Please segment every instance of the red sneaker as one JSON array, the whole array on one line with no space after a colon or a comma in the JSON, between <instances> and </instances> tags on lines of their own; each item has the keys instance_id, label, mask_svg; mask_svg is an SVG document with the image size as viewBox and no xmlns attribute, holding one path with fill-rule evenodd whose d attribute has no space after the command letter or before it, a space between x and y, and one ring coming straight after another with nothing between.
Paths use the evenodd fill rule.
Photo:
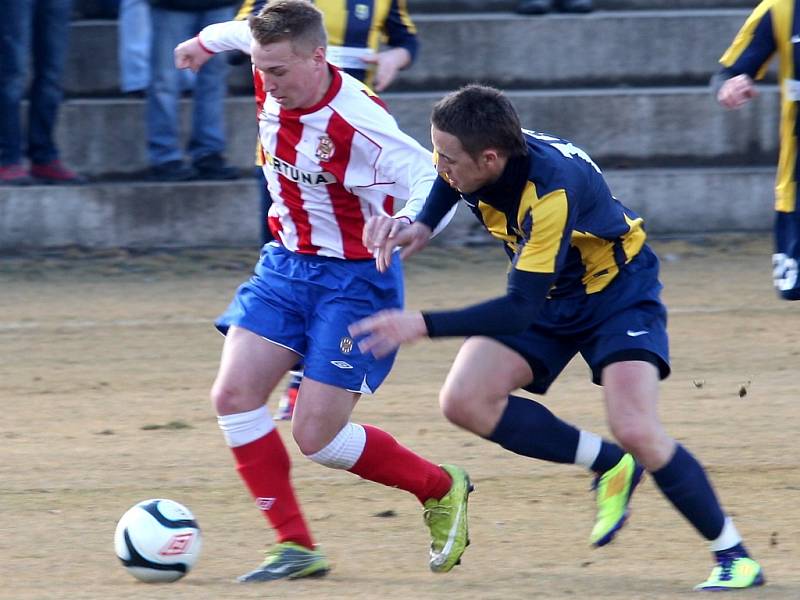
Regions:
<instances>
[{"instance_id":1,"label":"red sneaker","mask_svg":"<svg viewBox=\"0 0 800 600\"><path fill-rule=\"evenodd\" d=\"M54 160L44 164L33 164L30 170L31 176L41 183L50 184L77 184L84 183L85 179L65 166L58 160Z\"/></svg>"},{"instance_id":2,"label":"red sneaker","mask_svg":"<svg viewBox=\"0 0 800 600\"><path fill-rule=\"evenodd\" d=\"M14 163L16 164L0 165L0 185L26 185L32 183L32 181L28 173L20 163Z\"/></svg>"}]
</instances>

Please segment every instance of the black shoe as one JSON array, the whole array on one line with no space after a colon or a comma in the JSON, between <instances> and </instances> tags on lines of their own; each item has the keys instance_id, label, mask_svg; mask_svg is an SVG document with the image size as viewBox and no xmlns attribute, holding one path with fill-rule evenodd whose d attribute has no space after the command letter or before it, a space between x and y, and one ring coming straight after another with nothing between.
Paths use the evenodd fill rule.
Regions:
<instances>
[{"instance_id":1,"label":"black shoe","mask_svg":"<svg viewBox=\"0 0 800 600\"><path fill-rule=\"evenodd\" d=\"M197 178L197 173L194 168L184 165L182 161L178 160L172 160L161 164L152 166L147 173L147 179L151 181L176 182L192 180Z\"/></svg>"},{"instance_id":2,"label":"black shoe","mask_svg":"<svg viewBox=\"0 0 800 600\"><path fill-rule=\"evenodd\" d=\"M229 180L238 179L239 175L238 171L234 168L226 165L225 159L219 153L215 153L201 157L193 163L198 179L213 180Z\"/></svg>"},{"instance_id":3,"label":"black shoe","mask_svg":"<svg viewBox=\"0 0 800 600\"><path fill-rule=\"evenodd\" d=\"M567 13L587 13L592 11L594 7L593 4L593 0L560 0L559 5L559 11Z\"/></svg>"},{"instance_id":4,"label":"black shoe","mask_svg":"<svg viewBox=\"0 0 800 600\"><path fill-rule=\"evenodd\" d=\"M516 12L519 14L528 15L540 15L552 11L554 7L554 0L520 0L516 8Z\"/></svg>"}]
</instances>

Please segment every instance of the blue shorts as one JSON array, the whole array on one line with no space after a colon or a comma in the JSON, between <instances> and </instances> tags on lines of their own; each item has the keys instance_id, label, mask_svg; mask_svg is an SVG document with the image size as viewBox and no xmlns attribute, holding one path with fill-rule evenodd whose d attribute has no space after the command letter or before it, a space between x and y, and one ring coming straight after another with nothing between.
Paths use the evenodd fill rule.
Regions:
<instances>
[{"instance_id":1,"label":"blue shorts","mask_svg":"<svg viewBox=\"0 0 800 600\"><path fill-rule=\"evenodd\" d=\"M800 300L800 275L798 266L800 262L800 211L788 212L776 212L776 217L774 225L775 243L775 252L773 256L773 279L776 290L781 298L787 300Z\"/></svg>"},{"instance_id":2,"label":"blue shorts","mask_svg":"<svg viewBox=\"0 0 800 600\"><path fill-rule=\"evenodd\" d=\"M378 273L373 260L354 261L292 253L274 242L264 246L253 276L239 288L227 309L214 323L224 335L232 325L246 329L303 357L305 377L357 393L373 393L387 376L392 366L396 353L380 359L360 352L346 330L350 324L383 309L403 308L402 266L397 252L387 273Z\"/></svg>"},{"instance_id":3,"label":"blue shorts","mask_svg":"<svg viewBox=\"0 0 800 600\"><path fill-rule=\"evenodd\" d=\"M532 327L522 334L493 337L521 355L530 365L534 375L533 381L523 389L543 395L575 354L580 353L591 368L593 383L600 385L602 369L612 363L630 360L641 360L655 364L662 379L670 374L668 337L666 332L667 312L659 297L661 285L658 279L658 259L646 245L633 261L624 267L608 287L600 292L575 298L553 298L546 301L541 314Z\"/></svg>"}]
</instances>

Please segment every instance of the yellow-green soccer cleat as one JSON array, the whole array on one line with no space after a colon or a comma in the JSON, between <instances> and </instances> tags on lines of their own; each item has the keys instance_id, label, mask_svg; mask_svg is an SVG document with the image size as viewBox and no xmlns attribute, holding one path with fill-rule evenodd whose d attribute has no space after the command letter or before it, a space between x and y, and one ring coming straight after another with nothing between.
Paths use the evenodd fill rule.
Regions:
<instances>
[{"instance_id":1,"label":"yellow-green soccer cleat","mask_svg":"<svg viewBox=\"0 0 800 600\"><path fill-rule=\"evenodd\" d=\"M610 543L625 523L629 514L629 506L632 494L641 479L644 470L630 454L625 454L621 460L613 467L596 478L593 486L596 492L597 513L596 521L591 533L590 540L593 546L600 547Z\"/></svg>"},{"instance_id":2,"label":"yellow-green soccer cleat","mask_svg":"<svg viewBox=\"0 0 800 600\"><path fill-rule=\"evenodd\" d=\"M441 500L429 499L424 504L423 518L431 533L430 559L429 564L432 571L438 573L448 572L456 565L460 563L460 558L469 542L467 514L468 496L474 489L467 474L463 469L450 465L440 465L452 477L452 485L448 493Z\"/></svg>"},{"instance_id":3,"label":"yellow-green soccer cleat","mask_svg":"<svg viewBox=\"0 0 800 600\"><path fill-rule=\"evenodd\" d=\"M322 577L330 570L330 565L320 550L309 549L292 542L282 542L267 550L265 560L258 568L238 578L238 582L245 583L271 581L281 579L294 579L306 577Z\"/></svg>"},{"instance_id":4,"label":"yellow-green soccer cleat","mask_svg":"<svg viewBox=\"0 0 800 600\"><path fill-rule=\"evenodd\" d=\"M740 555L718 556L718 564L713 569L708 579L693 589L697 591L725 591L759 586L764 585L765 579L760 565L749 557Z\"/></svg>"}]
</instances>

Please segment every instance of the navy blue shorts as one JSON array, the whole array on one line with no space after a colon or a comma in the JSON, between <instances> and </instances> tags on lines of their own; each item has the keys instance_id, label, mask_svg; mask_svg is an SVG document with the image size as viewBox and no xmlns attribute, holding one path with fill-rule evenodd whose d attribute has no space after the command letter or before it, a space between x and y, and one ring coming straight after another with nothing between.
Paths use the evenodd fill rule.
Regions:
<instances>
[{"instance_id":1,"label":"navy blue shorts","mask_svg":"<svg viewBox=\"0 0 800 600\"><path fill-rule=\"evenodd\" d=\"M800 211L790 212L776 212L776 217L774 225L775 243L775 252L773 256L773 279L776 290L781 298L787 300L800 300L800 280L798 266L800 262Z\"/></svg>"},{"instance_id":2,"label":"navy blue shorts","mask_svg":"<svg viewBox=\"0 0 800 600\"><path fill-rule=\"evenodd\" d=\"M387 273L379 273L373 260L352 261L293 253L275 242L264 246L253 276L240 286L228 308L214 323L224 335L232 325L244 328L274 343L294 351L304 359L304 375L312 379L357 393L373 393L387 376L392 366L396 353L380 359L360 352L347 331L349 325L378 311L403 306L402 266L397 252Z\"/></svg>"},{"instance_id":3,"label":"navy blue shorts","mask_svg":"<svg viewBox=\"0 0 800 600\"><path fill-rule=\"evenodd\" d=\"M520 354L530 365L534 375L533 381L523 389L543 395L560 373L577 353L581 354L591 369L593 383L600 385L602 369L612 363L630 360L640 360L652 363L658 368L662 380L670 374L666 308L660 301L661 284L658 279L658 259L646 245L633 261L624 267L608 287L600 292L575 298L548 299L534 325L522 334L493 337L498 341Z\"/></svg>"}]
</instances>

